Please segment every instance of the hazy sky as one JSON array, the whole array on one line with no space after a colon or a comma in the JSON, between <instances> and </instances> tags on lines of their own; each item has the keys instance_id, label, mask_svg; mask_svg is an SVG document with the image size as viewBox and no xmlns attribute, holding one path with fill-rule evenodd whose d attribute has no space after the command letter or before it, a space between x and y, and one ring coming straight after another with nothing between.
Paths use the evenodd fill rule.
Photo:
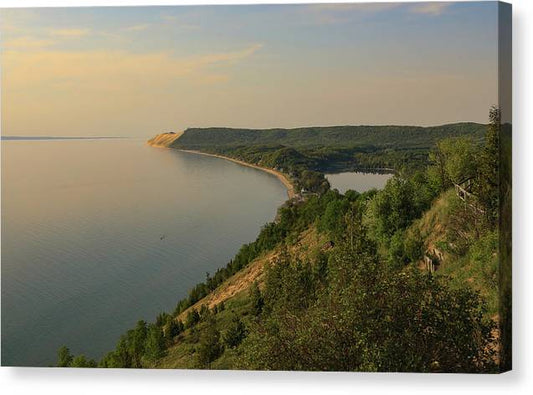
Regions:
<instances>
[{"instance_id":1,"label":"hazy sky","mask_svg":"<svg viewBox=\"0 0 533 395\"><path fill-rule=\"evenodd\" d=\"M316 125L383 124L432 125L460 121L487 122L488 108L497 102L497 4L493 2L476 3L396 3L332 5L301 5L27 9L1 10L2 55L2 134L7 135L102 135L147 136L166 130L180 130L192 126L289 127Z\"/></svg>"}]
</instances>

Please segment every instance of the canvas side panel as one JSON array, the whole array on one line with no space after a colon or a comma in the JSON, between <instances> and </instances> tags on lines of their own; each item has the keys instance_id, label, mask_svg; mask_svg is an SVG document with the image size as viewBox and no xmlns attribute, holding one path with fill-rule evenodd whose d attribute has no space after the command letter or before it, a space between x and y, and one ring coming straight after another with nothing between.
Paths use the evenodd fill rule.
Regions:
<instances>
[{"instance_id":1,"label":"canvas side panel","mask_svg":"<svg viewBox=\"0 0 533 395\"><path fill-rule=\"evenodd\" d=\"M501 112L500 145L500 178L499 182L500 210L499 216L500 236L500 266L499 270L500 298L501 349L500 364L500 370L504 372L512 369L512 5L499 2L499 8L498 27L499 31L498 56L499 79L498 84L498 105Z\"/></svg>"}]
</instances>

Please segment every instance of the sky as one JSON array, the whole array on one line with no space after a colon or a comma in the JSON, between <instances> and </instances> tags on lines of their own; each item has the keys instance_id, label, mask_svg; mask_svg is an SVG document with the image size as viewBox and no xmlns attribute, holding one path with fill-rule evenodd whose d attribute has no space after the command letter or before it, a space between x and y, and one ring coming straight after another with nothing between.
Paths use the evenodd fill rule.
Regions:
<instances>
[{"instance_id":1,"label":"sky","mask_svg":"<svg viewBox=\"0 0 533 395\"><path fill-rule=\"evenodd\" d=\"M178 131L190 127L220 126L258 128L338 125L434 125L462 121L487 122L489 107L498 102L498 47L497 4L493 2L466 3L383 3L351 4L131 7L28 8L0 10L1 58L1 123L3 135L92 136L148 136L165 131Z\"/></svg>"}]
</instances>

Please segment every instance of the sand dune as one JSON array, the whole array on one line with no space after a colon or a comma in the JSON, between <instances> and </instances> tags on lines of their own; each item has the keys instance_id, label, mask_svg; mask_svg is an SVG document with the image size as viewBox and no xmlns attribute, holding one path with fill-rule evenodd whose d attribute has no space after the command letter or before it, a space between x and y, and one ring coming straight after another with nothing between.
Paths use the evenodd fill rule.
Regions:
<instances>
[{"instance_id":1,"label":"sand dune","mask_svg":"<svg viewBox=\"0 0 533 395\"><path fill-rule=\"evenodd\" d=\"M179 132L175 132L165 133L159 134L152 138L147 141L147 144L154 147L167 148L184 133L185 132L181 131Z\"/></svg>"}]
</instances>

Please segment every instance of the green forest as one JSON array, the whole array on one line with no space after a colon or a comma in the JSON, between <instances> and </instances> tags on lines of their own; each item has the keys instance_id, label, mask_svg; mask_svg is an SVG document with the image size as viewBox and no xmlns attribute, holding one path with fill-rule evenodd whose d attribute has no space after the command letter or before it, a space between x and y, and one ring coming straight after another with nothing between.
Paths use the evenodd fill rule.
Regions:
<instances>
[{"instance_id":1,"label":"green forest","mask_svg":"<svg viewBox=\"0 0 533 395\"><path fill-rule=\"evenodd\" d=\"M500 125L499 110L492 108L487 125L467 123L430 127L367 126L258 130L214 128L188 130L174 143L174 147L221 154L278 170L286 174L299 189L311 192L280 207L275 221L264 225L255 241L242 246L231 261L191 289L187 297L178 302L174 311L160 313L153 322L140 321L120 338L115 348L96 362L82 355L74 356L65 345L58 350L58 367L247 369L278 370L400 372L499 372L510 362L504 346L510 341L504 329L510 313L505 300L511 281L500 268L501 256L510 256L510 246L501 242L501 210L510 210L510 179L499 182L500 174L509 175L510 145L509 125ZM382 190L337 192L325 179L324 170L369 169L392 169L394 175ZM236 283L241 287L232 295L228 290Z\"/></svg>"},{"instance_id":2,"label":"green forest","mask_svg":"<svg viewBox=\"0 0 533 395\"><path fill-rule=\"evenodd\" d=\"M174 148L194 150L227 156L250 163L279 170L291 178L297 189L315 193L325 193L329 188L323 172L337 172L363 169L374 171L399 171L410 172L424 167L427 163L430 150L438 141L451 137L467 136L475 142L481 142L487 125L472 123L458 123L432 127L398 126L352 126L316 127L289 129L267 129L189 128L170 146Z\"/></svg>"}]
</instances>

